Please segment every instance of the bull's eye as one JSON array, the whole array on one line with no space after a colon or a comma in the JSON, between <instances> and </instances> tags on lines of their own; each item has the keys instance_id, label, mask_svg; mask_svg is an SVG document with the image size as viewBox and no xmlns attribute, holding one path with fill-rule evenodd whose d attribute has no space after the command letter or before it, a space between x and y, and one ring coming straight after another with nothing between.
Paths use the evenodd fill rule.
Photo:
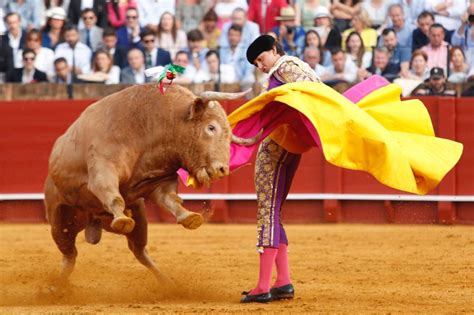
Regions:
<instances>
[{"instance_id":1,"label":"bull's eye","mask_svg":"<svg viewBox=\"0 0 474 315\"><path fill-rule=\"evenodd\" d=\"M216 127L214 125L210 124L208 126L208 131L209 131L213 133L216 131Z\"/></svg>"}]
</instances>

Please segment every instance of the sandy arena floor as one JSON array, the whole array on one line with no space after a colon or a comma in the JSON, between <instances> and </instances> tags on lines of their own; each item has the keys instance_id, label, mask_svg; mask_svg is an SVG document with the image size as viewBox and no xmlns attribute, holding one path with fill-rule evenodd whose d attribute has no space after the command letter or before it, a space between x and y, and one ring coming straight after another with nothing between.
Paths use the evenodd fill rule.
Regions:
<instances>
[{"instance_id":1,"label":"sandy arena floor","mask_svg":"<svg viewBox=\"0 0 474 315\"><path fill-rule=\"evenodd\" d=\"M150 225L149 251L163 271L177 282L178 292L159 285L149 272L135 260L128 248L124 237L105 232L99 245L86 244L83 232L78 237L78 258L75 270L67 287L56 289L53 279L58 272L61 256L51 238L49 225L24 225L2 224L0 228L0 312L5 314L38 312L151 313L246 313L250 312L319 313L470 313L474 313L474 228L469 226L325 225L288 225L287 230L290 241L290 263L297 297L292 301L274 302L266 305L238 303L241 291L251 289L256 282L258 271L258 257L253 246L255 242L255 227L251 225L205 225L196 231L188 231L177 225Z\"/></svg>"}]
</instances>

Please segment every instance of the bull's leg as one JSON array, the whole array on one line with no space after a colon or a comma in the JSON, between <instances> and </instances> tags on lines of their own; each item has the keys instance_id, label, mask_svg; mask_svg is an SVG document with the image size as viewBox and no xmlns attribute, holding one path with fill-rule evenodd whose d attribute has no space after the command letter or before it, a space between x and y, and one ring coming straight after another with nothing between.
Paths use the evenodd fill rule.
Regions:
<instances>
[{"instance_id":1,"label":"bull's leg","mask_svg":"<svg viewBox=\"0 0 474 315\"><path fill-rule=\"evenodd\" d=\"M125 211L125 202L119 191L119 181L117 172L115 167L106 162L98 161L94 161L88 168L89 176L88 189L100 200L104 208L104 210L112 214L115 217L111 223L111 227L115 232L123 234L129 233L134 229L135 223L133 219L126 215L127 211Z\"/></svg>"},{"instance_id":2,"label":"bull's leg","mask_svg":"<svg viewBox=\"0 0 474 315\"><path fill-rule=\"evenodd\" d=\"M155 276L160 282L171 283L171 280L167 277L158 269L156 265L152 259L148 254L146 249L147 241L147 222L145 210L145 204L143 199L140 199L130 206L132 212L132 216L136 223L134 230L131 233L127 234L128 246L129 248L140 263L147 267Z\"/></svg>"},{"instance_id":3,"label":"bull's leg","mask_svg":"<svg viewBox=\"0 0 474 315\"><path fill-rule=\"evenodd\" d=\"M182 205L182 200L177 194L177 184L178 186L177 178L162 183L155 189L151 195L151 198L157 205L171 213L176 217L178 223L182 225L188 229L195 229L202 225L204 220L202 215L198 213L192 212L186 209Z\"/></svg>"},{"instance_id":4,"label":"bull's leg","mask_svg":"<svg viewBox=\"0 0 474 315\"><path fill-rule=\"evenodd\" d=\"M54 214L49 216L51 227L52 236L59 249L63 253L63 258L61 268L61 279L66 280L73 271L77 255L77 250L75 244L76 237L79 232L85 228L85 220L83 220L81 213L74 208L63 205L59 205Z\"/></svg>"},{"instance_id":5,"label":"bull's leg","mask_svg":"<svg viewBox=\"0 0 474 315\"><path fill-rule=\"evenodd\" d=\"M58 248L63 253L63 258L61 268L61 278L65 281L73 271L77 254L77 250L75 246L75 238L84 225L81 214L76 212L74 208L66 206L60 204L60 197L57 189L50 177L48 177L45 186L45 201L46 215L51 227L52 236Z\"/></svg>"}]
</instances>

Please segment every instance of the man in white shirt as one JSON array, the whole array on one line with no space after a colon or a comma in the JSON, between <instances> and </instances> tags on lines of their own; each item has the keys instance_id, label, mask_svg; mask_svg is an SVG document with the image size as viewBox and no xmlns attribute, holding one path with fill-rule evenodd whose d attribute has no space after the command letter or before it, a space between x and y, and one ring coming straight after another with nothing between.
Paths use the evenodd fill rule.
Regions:
<instances>
[{"instance_id":1,"label":"man in white shirt","mask_svg":"<svg viewBox=\"0 0 474 315\"><path fill-rule=\"evenodd\" d=\"M345 81L349 83L354 83L357 78L357 67L351 59L346 57L345 53L340 49L335 49L331 54L332 65L327 68L327 73L321 76L321 81Z\"/></svg>"},{"instance_id":2,"label":"man in white shirt","mask_svg":"<svg viewBox=\"0 0 474 315\"><path fill-rule=\"evenodd\" d=\"M235 73L235 69L232 65L228 64L221 64L219 58L218 52L215 50L209 50L206 54L206 61L207 67L203 68L199 70L194 78L193 83L202 83L211 81L217 84L229 84L238 82Z\"/></svg>"},{"instance_id":3,"label":"man in white shirt","mask_svg":"<svg viewBox=\"0 0 474 315\"><path fill-rule=\"evenodd\" d=\"M435 18L435 22L440 24L448 31L453 31L459 28L461 24L461 17L465 12L467 8L466 4L466 0L452 0L448 1L444 0L425 0L425 10L434 14Z\"/></svg>"},{"instance_id":4,"label":"man in white shirt","mask_svg":"<svg viewBox=\"0 0 474 315\"><path fill-rule=\"evenodd\" d=\"M139 19L141 27L145 27L152 30L156 32L158 30L158 26L161 16L165 12L169 12L175 16L175 0L138 0L137 4L139 15Z\"/></svg>"},{"instance_id":5,"label":"man in white shirt","mask_svg":"<svg viewBox=\"0 0 474 315\"><path fill-rule=\"evenodd\" d=\"M126 84L141 84L150 80L146 79L144 74L145 68L144 56L142 51L137 48L133 48L128 51L127 58L129 66L125 67L121 72L120 78L120 82Z\"/></svg>"},{"instance_id":6,"label":"man in white shirt","mask_svg":"<svg viewBox=\"0 0 474 315\"><path fill-rule=\"evenodd\" d=\"M246 54L247 46L244 46L243 42L242 33L242 28L240 25L232 24L228 30L227 35L229 46L220 46L220 58L222 63L232 65L236 71L237 79L241 84L250 84L255 82L254 69L256 68L247 61Z\"/></svg>"},{"instance_id":7,"label":"man in white shirt","mask_svg":"<svg viewBox=\"0 0 474 315\"><path fill-rule=\"evenodd\" d=\"M70 65L72 70L73 78L79 74L88 73L90 72L92 51L89 47L79 41L79 31L75 25L68 25L65 30L65 41L67 42L58 45L55 51L55 59L63 57L67 60L68 65Z\"/></svg>"},{"instance_id":8,"label":"man in white shirt","mask_svg":"<svg viewBox=\"0 0 474 315\"><path fill-rule=\"evenodd\" d=\"M246 11L242 8L236 8L232 13L231 17L231 21L224 24L222 30L221 35L219 41L219 46L224 47L228 47L229 45L228 37L227 36L229 28L233 25L238 25L242 27L242 36L241 43L244 47L248 47L260 34L259 28L258 24L247 20Z\"/></svg>"},{"instance_id":9,"label":"man in white shirt","mask_svg":"<svg viewBox=\"0 0 474 315\"><path fill-rule=\"evenodd\" d=\"M173 63L180 66L185 68L185 70L183 74L179 73L177 73L177 77L172 81L178 84L190 84L193 80L197 72L197 71L190 63L187 52L183 50L177 52L174 60Z\"/></svg>"},{"instance_id":10,"label":"man in white shirt","mask_svg":"<svg viewBox=\"0 0 474 315\"><path fill-rule=\"evenodd\" d=\"M2 41L11 47L12 49L14 60L18 58L18 54L19 50L24 48L25 42L25 34L21 27L21 16L17 13L10 13L6 15L5 20L7 27L7 31L5 35L3 35Z\"/></svg>"}]
</instances>

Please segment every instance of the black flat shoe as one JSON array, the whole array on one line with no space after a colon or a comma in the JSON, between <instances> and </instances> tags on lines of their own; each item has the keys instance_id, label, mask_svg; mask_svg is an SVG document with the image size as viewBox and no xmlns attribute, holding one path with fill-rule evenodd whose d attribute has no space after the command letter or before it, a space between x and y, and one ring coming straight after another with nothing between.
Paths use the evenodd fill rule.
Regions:
<instances>
[{"instance_id":1,"label":"black flat shoe","mask_svg":"<svg viewBox=\"0 0 474 315\"><path fill-rule=\"evenodd\" d=\"M273 299L274 300L288 299L292 299L294 296L294 292L295 292L294 288L292 284L287 285L275 288L271 288L270 292Z\"/></svg>"},{"instance_id":2,"label":"black flat shoe","mask_svg":"<svg viewBox=\"0 0 474 315\"><path fill-rule=\"evenodd\" d=\"M272 301L272 296L270 292L266 293L252 295L247 292L242 292L242 295L246 295L245 296L241 298L240 302L243 303L267 303L271 301Z\"/></svg>"}]
</instances>

